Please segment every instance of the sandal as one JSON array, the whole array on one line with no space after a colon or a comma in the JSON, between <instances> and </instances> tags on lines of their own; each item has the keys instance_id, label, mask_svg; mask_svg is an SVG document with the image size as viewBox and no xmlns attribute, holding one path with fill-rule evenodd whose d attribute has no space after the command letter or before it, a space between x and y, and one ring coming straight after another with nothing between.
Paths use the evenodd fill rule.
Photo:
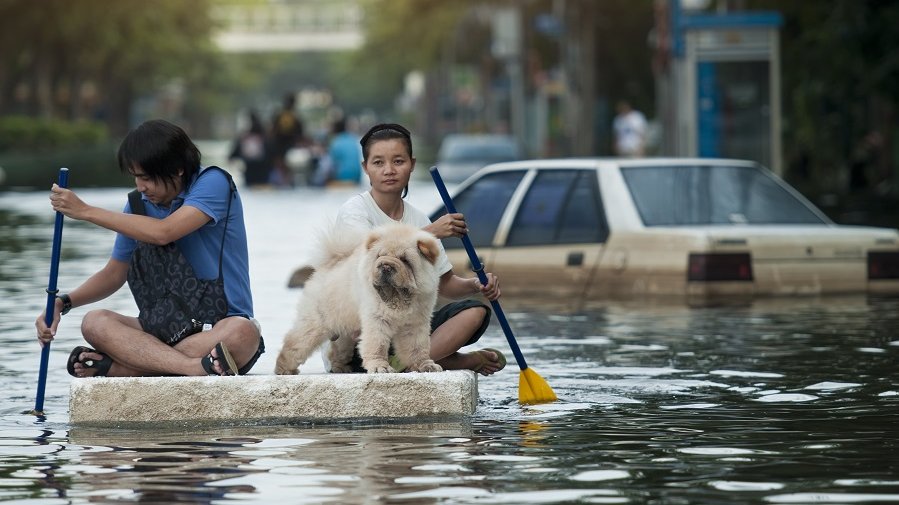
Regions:
<instances>
[{"instance_id":1,"label":"sandal","mask_svg":"<svg viewBox=\"0 0 899 505\"><path fill-rule=\"evenodd\" d=\"M215 347L216 357L211 352L201 359L201 365L208 375L220 376L238 375L239 368L224 343L220 342ZM214 365L218 361L223 372L221 374L216 371ZM221 366L223 364L228 366Z\"/></svg>"},{"instance_id":2,"label":"sandal","mask_svg":"<svg viewBox=\"0 0 899 505\"><path fill-rule=\"evenodd\" d=\"M505 368L507 361L504 355L498 350L491 348L486 348L473 352L480 358L480 362L476 367L472 368L472 371L479 373L489 364L493 362L487 356L486 352L493 352L496 356L496 361L499 365L495 372L497 372Z\"/></svg>"},{"instance_id":3,"label":"sandal","mask_svg":"<svg viewBox=\"0 0 899 505\"><path fill-rule=\"evenodd\" d=\"M86 368L95 370L93 377L105 377L108 373L113 361L108 355L91 348L84 346L77 346L72 351L69 356L67 363L67 372L74 377L83 378L75 374L74 364L79 363ZM103 357L99 360L89 359L82 361L80 358L81 354L86 352L99 354Z\"/></svg>"}]
</instances>

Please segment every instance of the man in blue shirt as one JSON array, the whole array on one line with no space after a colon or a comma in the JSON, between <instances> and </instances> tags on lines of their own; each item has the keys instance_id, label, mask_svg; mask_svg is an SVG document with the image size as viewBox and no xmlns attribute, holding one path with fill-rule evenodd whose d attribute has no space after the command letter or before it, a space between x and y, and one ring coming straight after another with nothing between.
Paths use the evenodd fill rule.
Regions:
<instances>
[{"instance_id":1,"label":"man in blue shirt","mask_svg":"<svg viewBox=\"0 0 899 505\"><path fill-rule=\"evenodd\" d=\"M331 141L329 149L329 155L333 169L333 180L358 184L362 176L362 152L358 140L352 133L348 132L345 119L340 119L334 124L333 131L334 135Z\"/></svg>"},{"instance_id":2,"label":"man in blue shirt","mask_svg":"<svg viewBox=\"0 0 899 505\"><path fill-rule=\"evenodd\" d=\"M53 209L71 218L86 221L118 233L108 264L69 293L58 296L52 326L46 327L43 314L35 322L41 346L53 339L61 316L71 308L107 298L127 281L140 312L136 318L101 309L88 312L82 322L82 334L91 347L78 346L71 352L67 368L72 376L231 375L248 372L265 348L253 312L249 280L247 241L241 201L229 174L216 167L200 168L200 152L182 129L163 120L146 121L126 136L118 150L119 169L133 175L137 190L131 193L123 213L86 205L73 191L53 185L50 198Z\"/></svg>"}]
</instances>

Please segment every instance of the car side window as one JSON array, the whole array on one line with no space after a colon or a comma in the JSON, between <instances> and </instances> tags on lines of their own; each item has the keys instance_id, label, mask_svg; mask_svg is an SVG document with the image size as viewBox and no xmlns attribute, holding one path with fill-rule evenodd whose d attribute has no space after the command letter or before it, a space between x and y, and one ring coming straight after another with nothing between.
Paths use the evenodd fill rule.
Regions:
<instances>
[{"instance_id":1,"label":"car side window","mask_svg":"<svg viewBox=\"0 0 899 505\"><path fill-rule=\"evenodd\" d=\"M565 205L557 236L556 243L601 243L607 240L609 233L608 227L601 198L599 193L595 170L581 170L568 198Z\"/></svg>"},{"instance_id":2,"label":"car side window","mask_svg":"<svg viewBox=\"0 0 899 505\"><path fill-rule=\"evenodd\" d=\"M514 192L520 183L526 172L522 170L497 172L484 175L453 198L453 202L456 210L464 215L469 229L469 237L473 245L487 247L492 246L497 227ZM450 249L463 247L461 239L456 238L443 239L444 248ZM446 213L444 208L430 216L432 222Z\"/></svg>"},{"instance_id":3,"label":"car side window","mask_svg":"<svg viewBox=\"0 0 899 505\"><path fill-rule=\"evenodd\" d=\"M608 229L599 196L595 170L543 170L536 177L523 201L510 230L506 245L511 246L539 245L604 242L608 235Z\"/></svg>"}]
</instances>

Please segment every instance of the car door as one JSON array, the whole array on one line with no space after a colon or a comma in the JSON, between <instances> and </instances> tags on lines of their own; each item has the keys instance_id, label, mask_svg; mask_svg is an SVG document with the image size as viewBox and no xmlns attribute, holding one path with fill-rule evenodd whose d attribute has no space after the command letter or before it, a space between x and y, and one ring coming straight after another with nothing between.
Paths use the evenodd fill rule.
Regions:
<instances>
[{"instance_id":1,"label":"car door","mask_svg":"<svg viewBox=\"0 0 899 505\"><path fill-rule=\"evenodd\" d=\"M584 294L603 250L609 231L600 195L595 169L542 169L538 171L520 201L508 228L501 229L496 241L504 246L495 248L491 260L492 271L499 277L502 290L507 295L521 294L532 296L580 296Z\"/></svg>"}]
</instances>

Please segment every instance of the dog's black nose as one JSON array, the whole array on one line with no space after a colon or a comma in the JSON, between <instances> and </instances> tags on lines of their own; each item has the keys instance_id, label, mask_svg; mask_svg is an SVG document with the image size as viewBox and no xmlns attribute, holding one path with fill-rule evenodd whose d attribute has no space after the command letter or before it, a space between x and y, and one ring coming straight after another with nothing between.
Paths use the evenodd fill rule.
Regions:
<instances>
[{"instance_id":1,"label":"dog's black nose","mask_svg":"<svg viewBox=\"0 0 899 505\"><path fill-rule=\"evenodd\" d=\"M392 265L384 263L378 266L379 271L382 282L385 282L389 280L391 276L395 273L395 269Z\"/></svg>"}]
</instances>

